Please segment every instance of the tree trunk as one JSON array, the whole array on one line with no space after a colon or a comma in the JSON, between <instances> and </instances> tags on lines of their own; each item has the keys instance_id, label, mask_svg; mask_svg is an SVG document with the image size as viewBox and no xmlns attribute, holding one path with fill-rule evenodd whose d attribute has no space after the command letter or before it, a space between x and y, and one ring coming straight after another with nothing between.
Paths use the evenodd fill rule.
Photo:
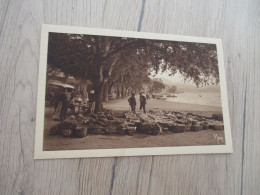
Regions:
<instances>
[{"instance_id":1,"label":"tree trunk","mask_svg":"<svg viewBox=\"0 0 260 195\"><path fill-rule=\"evenodd\" d=\"M103 110L103 100L104 88L105 82L97 82L99 81L95 82L94 86L95 96L95 112L102 112Z\"/></svg>"},{"instance_id":2,"label":"tree trunk","mask_svg":"<svg viewBox=\"0 0 260 195\"><path fill-rule=\"evenodd\" d=\"M126 89L125 86L122 86L122 98L126 97L125 94Z\"/></svg>"},{"instance_id":3,"label":"tree trunk","mask_svg":"<svg viewBox=\"0 0 260 195\"><path fill-rule=\"evenodd\" d=\"M77 94L85 94L83 93L87 91L87 86L88 82L86 80L82 79L80 79L79 82L76 87L75 90Z\"/></svg>"},{"instance_id":4,"label":"tree trunk","mask_svg":"<svg viewBox=\"0 0 260 195\"><path fill-rule=\"evenodd\" d=\"M129 96L130 91L130 87L127 87L126 94L126 96Z\"/></svg>"},{"instance_id":5,"label":"tree trunk","mask_svg":"<svg viewBox=\"0 0 260 195\"><path fill-rule=\"evenodd\" d=\"M128 90L127 88L125 91L125 97L129 96L127 95L128 91Z\"/></svg>"},{"instance_id":6,"label":"tree trunk","mask_svg":"<svg viewBox=\"0 0 260 195\"><path fill-rule=\"evenodd\" d=\"M104 86L103 99L106 103L108 100L108 82L105 82Z\"/></svg>"},{"instance_id":7,"label":"tree trunk","mask_svg":"<svg viewBox=\"0 0 260 195\"><path fill-rule=\"evenodd\" d=\"M108 81L108 94L111 94L112 93L112 89L113 85L112 83Z\"/></svg>"},{"instance_id":8,"label":"tree trunk","mask_svg":"<svg viewBox=\"0 0 260 195\"><path fill-rule=\"evenodd\" d=\"M117 85L117 99L120 99L121 97L121 86L119 85Z\"/></svg>"}]
</instances>

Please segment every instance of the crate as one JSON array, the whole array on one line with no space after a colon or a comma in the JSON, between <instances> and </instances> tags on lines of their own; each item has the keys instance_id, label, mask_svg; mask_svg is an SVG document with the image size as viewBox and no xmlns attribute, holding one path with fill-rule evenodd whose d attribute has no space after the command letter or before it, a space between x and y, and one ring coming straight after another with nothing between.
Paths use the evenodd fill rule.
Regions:
<instances>
[{"instance_id":1,"label":"crate","mask_svg":"<svg viewBox=\"0 0 260 195\"><path fill-rule=\"evenodd\" d=\"M191 128L192 131L197 131L195 132L200 131L202 130L202 126L198 125L193 125Z\"/></svg>"},{"instance_id":2,"label":"crate","mask_svg":"<svg viewBox=\"0 0 260 195\"><path fill-rule=\"evenodd\" d=\"M171 125L168 127L169 131L170 131L174 133L183 133L185 130L185 125Z\"/></svg>"}]
</instances>

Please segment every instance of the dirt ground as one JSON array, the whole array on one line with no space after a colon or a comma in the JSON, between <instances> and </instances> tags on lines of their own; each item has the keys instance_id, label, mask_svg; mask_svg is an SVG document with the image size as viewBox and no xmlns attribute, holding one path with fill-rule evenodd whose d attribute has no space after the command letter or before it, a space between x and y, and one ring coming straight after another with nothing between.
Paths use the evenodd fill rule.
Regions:
<instances>
[{"instance_id":1,"label":"dirt ground","mask_svg":"<svg viewBox=\"0 0 260 195\"><path fill-rule=\"evenodd\" d=\"M44 145L43 149L46 151L61 150L72 150L95 149L122 148L156 147L181 146L190 146L213 145L221 145L225 143L224 136L224 131L209 130L205 130L197 132L172 133L172 132L163 133L155 136L142 134L135 134L134 136L124 135L125 136L117 135L92 135L88 134L85 138L63 137L60 135L48 135L50 128L59 122L54 121L52 116L53 108L49 107L46 107L45 112L44 141ZM207 116L209 116L213 113L221 113L221 107L207 106L188 104L168 102L161 100L149 100L147 106L147 111L152 110L161 110L185 112L190 112ZM104 104L104 107L114 110L127 111L130 106L126 103L128 99L115 100Z\"/></svg>"}]
</instances>

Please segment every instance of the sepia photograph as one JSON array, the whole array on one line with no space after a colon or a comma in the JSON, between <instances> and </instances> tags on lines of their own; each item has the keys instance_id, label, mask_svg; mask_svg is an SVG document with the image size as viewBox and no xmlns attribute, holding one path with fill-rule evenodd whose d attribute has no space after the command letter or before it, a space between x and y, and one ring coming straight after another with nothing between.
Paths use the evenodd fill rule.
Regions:
<instances>
[{"instance_id":1,"label":"sepia photograph","mask_svg":"<svg viewBox=\"0 0 260 195\"><path fill-rule=\"evenodd\" d=\"M156 155L205 153L232 153L232 148L224 66L221 44L221 40L216 39L180 36L99 29L45 25L42 28L41 50L38 91L36 136L35 143L35 158L59 158L117 156Z\"/></svg>"}]
</instances>

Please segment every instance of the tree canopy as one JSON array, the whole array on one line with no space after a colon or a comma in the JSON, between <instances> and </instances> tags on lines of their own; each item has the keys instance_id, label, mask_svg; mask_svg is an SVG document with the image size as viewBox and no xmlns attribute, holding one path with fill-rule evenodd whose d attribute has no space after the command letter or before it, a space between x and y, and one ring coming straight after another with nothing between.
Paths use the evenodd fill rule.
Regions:
<instances>
[{"instance_id":1,"label":"tree canopy","mask_svg":"<svg viewBox=\"0 0 260 195\"><path fill-rule=\"evenodd\" d=\"M186 79L192 80L197 85L219 82L219 75L218 71L216 45L211 44L171 41L144 39L116 37L89 35L57 33L49 33L48 60L48 64L65 72L75 77L92 81L94 85L94 89L96 93L96 111L102 110L102 106L104 86L108 82L112 85L121 85L127 88L136 89L142 88L142 84L150 80L149 76L154 71L156 75L160 71L168 71L172 75L179 71Z\"/></svg>"}]
</instances>

